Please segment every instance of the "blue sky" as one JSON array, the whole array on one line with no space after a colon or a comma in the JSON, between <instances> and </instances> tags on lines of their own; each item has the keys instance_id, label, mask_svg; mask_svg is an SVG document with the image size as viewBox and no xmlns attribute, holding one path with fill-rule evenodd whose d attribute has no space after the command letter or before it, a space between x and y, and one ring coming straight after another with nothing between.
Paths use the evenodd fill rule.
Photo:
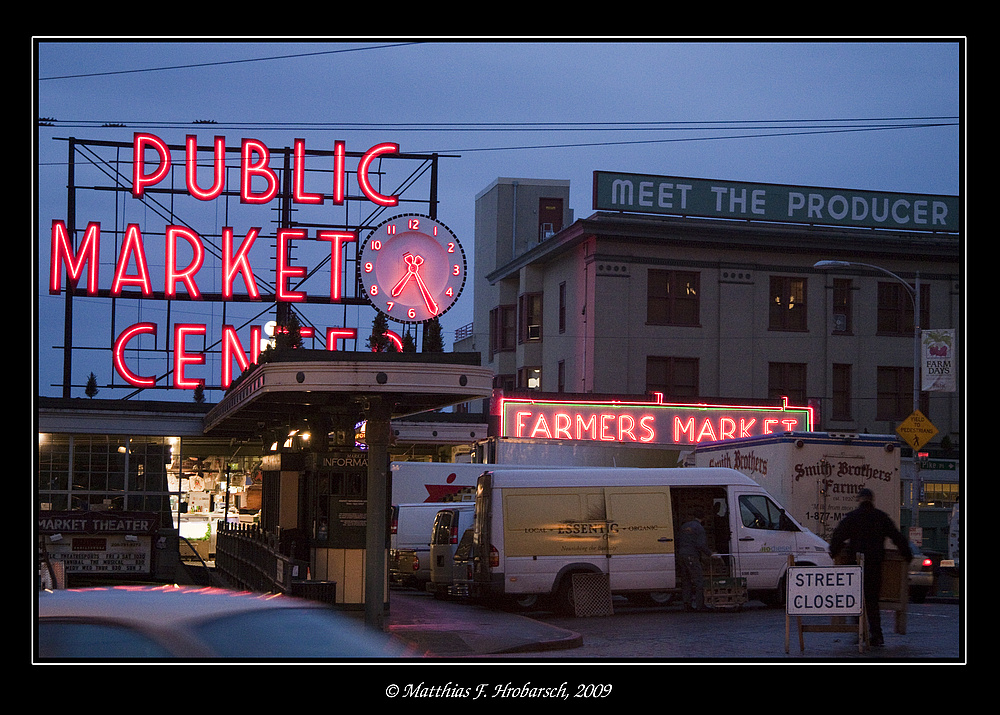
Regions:
<instances>
[{"instance_id":1,"label":"blue sky","mask_svg":"<svg viewBox=\"0 0 1000 715\"><path fill-rule=\"evenodd\" d=\"M571 180L571 207L578 219L590 215L592 171L599 170L930 194L960 194L962 181L963 47L957 40L912 41L602 41L538 40L526 42L469 40L416 42L389 40L323 42L258 40L190 41L76 41L36 38L35 101L38 116L56 119L55 126L36 128L38 279L36 290L39 395L57 395L61 369L62 300L47 293L47 244L52 219L65 219L66 148L56 137L128 141L139 127L178 145L191 132L206 144L214 134L225 134L230 146L247 136L281 148L304 136L308 148L329 149L337 139L360 151L385 140L399 143L402 151L459 154L441 162L439 216L472 252L475 195L500 176ZM112 379L110 355L88 350L75 359L74 382L81 385L92 370L102 385ZM472 287L443 319L447 335L472 320ZM109 321L107 304L83 309L86 320ZM114 219L78 212L78 222ZM127 391L107 389L99 397L121 396ZM208 128L191 124L206 119L218 123ZM371 325L369 316L359 318L361 331ZM165 393L156 398L184 399L184 395ZM88 343L78 327L77 344Z\"/></svg>"}]
</instances>

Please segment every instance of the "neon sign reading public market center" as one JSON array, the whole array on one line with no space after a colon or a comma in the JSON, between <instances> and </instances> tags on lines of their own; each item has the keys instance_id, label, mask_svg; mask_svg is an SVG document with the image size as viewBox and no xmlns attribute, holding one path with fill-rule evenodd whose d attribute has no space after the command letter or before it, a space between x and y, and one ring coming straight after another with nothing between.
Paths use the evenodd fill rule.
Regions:
<instances>
[{"instance_id":1,"label":"neon sign reading public market center","mask_svg":"<svg viewBox=\"0 0 1000 715\"><path fill-rule=\"evenodd\" d=\"M67 290L78 291L78 283L85 278L87 296L128 297L126 291L148 298L176 299L185 295L192 300L203 298L197 276L206 259L206 248L201 235L185 225L168 225L163 234L165 258L161 292L155 292L142 230L132 222L125 229L109 288L99 286L99 268L101 261L101 222L89 222L75 250L66 221L52 220L49 283L49 293L60 294L66 275ZM274 301L291 303L307 301L306 292L290 288L291 281L307 276L308 268L291 262L292 242L312 240L329 243L331 276L328 296L331 304L345 301L345 270L342 247L359 241L354 230L317 230L311 237L305 228L277 228L274 273L276 280ZM221 300L260 300L262 296L248 256L262 228L253 226L240 235L230 225L221 230ZM265 144L255 139L242 139L240 148L238 193L242 205L265 205L279 195L279 176L268 166L272 154ZM171 168L171 149L161 138L149 133L135 133L132 144L131 195L139 199L168 176ZM336 206L347 201L345 142L334 142L332 184L324 194L306 191L305 142L296 138L292 164L291 201L296 204L319 205L328 199ZM197 174L197 137L188 135L183 149L186 194L205 203L223 196L226 189L225 137L214 137L211 186L202 186ZM175 388L194 389L204 381L185 376L186 366L204 364L204 354L186 352L185 341L190 336L207 334L206 324L178 323L174 327L173 384ZM129 344L146 334L156 335L157 324L141 321L120 331L113 345L113 365L118 374L131 385L148 388L156 385L157 377L137 375L126 363L125 354ZM399 153L399 144L384 142L371 147L357 160L356 181L364 198L380 207L398 206L399 196L379 193L368 175L375 160ZM223 388L231 386L233 359L245 370L258 358L260 346L260 327L252 327L252 352L248 359L233 326L223 325L221 343ZM330 328L327 332L327 349L335 350L337 340L357 336L353 328ZM191 252L188 265L177 265L182 252ZM244 286L245 294L235 292L239 281Z\"/></svg>"},{"instance_id":2,"label":"neon sign reading public market center","mask_svg":"<svg viewBox=\"0 0 1000 715\"><path fill-rule=\"evenodd\" d=\"M502 437L525 439L624 443L639 445L695 444L753 437L795 431L811 431L813 424L812 408L790 406L784 398L781 406L756 406L664 403L658 398L653 402L602 401L592 402L504 398L499 408Z\"/></svg>"}]
</instances>

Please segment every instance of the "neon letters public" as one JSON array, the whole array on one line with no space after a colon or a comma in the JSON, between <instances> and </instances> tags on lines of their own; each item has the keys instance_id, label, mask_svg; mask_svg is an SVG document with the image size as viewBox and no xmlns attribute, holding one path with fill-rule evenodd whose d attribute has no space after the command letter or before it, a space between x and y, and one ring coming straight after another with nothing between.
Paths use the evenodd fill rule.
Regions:
<instances>
[{"instance_id":1,"label":"neon letters public","mask_svg":"<svg viewBox=\"0 0 1000 715\"><path fill-rule=\"evenodd\" d=\"M181 289L191 301L203 298L197 277L205 262L206 250L202 238L188 226L170 225L165 228L162 293L156 294L143 234L138 224L127 225L116 259L111 284L104 292L112 297L122 296L127 289L147 298L177 299ZM64 288L75 291L84 280L88 296L102 295L99 279L101 223L89 222L77 248L73 248L66 221L55 219L51 227L49 293L58 295ZM274 299L281 302L304 302L307 298L306 292L290 288L294 280L306 277L308 268L291 264L290 253L294 242L314 240L330 243L330 303L343 302L345 285L343 247L358 241L355 232L318 230L312 237L304 228L278 228L276 235L275 269L276 285ZM261 300L262 295L248 256L262 229L253 226L240 236L230 225L221 230L221 299ZM241 203L260 206L273 200L279 192L279 177L270 167L271 150L261 141L243 138L240 147L238 191ZM134 133L131 194L138 199L170 175L172 150L161 138L149 133ZM326 194L305 190L305 140L295 139L292 162L292 203L319 205L329 198L335 206L346 201L345 173L347 152L343 141L334 142L332 186ZM211 185L200 185L197 170L197 136L188 135L183 146L185 189L190 196L201 201L213 201L226 191L225 137L215 136L212 148ZM199 324L174 325L173 387L192 390L205 381L186 377L186 366L204 364L205 354L186 352L186 338L206 334L207 326ZM143 335L156 334L157 324L143 322L124 328L115 341L112 357L114 368L124 380L137 387L155 387L157 377L137 375L125 362L125 352L130 343ZM365 198L380 207L398 206L398 196L384 195L374 188L368 172L377 158L399 153L399 144L384 142L369 148L357 162L357 183ZM221 387L231 385L233 359L244 370L259 357L260 328L252 328L252 353L248 358L232 326L223 325ZM339 340L357 337L354 328L332 327L326 333L327 349L335 350ZM401 349L401 338L389 330L388 337ZM236 293L237 281L241 282L246 295ZM182 254L191 256L180 266Z\"/></svg>"}]
</instances>

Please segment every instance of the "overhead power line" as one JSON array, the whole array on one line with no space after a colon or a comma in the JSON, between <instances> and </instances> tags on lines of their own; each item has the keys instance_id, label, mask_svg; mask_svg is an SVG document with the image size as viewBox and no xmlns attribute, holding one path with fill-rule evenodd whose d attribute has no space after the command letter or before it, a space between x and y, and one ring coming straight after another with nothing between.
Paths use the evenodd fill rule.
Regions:
<instances>
[{"instance_id":1,"label":"overhead power line","mask_svg":"<svg viewBox=\"0 0 1000 715\"><path fill-rule=\"evenodd\" d=\"M130 74L219 66L256 62L281 60L343 53L384 49L420 44L419 42L393 44L341 49L256 58L249 58L234 60L228 60L159 67L87 73L46 77L38 78L38 81L47 81Z\"/></svg>"}]
</instances>

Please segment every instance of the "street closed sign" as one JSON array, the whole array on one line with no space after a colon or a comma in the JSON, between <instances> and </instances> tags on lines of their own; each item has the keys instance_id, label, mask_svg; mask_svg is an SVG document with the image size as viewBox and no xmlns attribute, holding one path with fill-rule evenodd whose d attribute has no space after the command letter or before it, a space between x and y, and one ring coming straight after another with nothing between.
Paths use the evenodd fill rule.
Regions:
<instances>
[{"instance_id":1,"label":"street closed sign","mask_svg":"<svg viewBox=\"0 0 1000 715\"><path fill-rule=\"evenodd\" d=\"M837 566L835 567L791 567L788 571L786 610L788 615L804 616L809 615L834 616L861 615L863 600L862 592L862 570L860 566Z\"/></svg>"}]
</instances>

